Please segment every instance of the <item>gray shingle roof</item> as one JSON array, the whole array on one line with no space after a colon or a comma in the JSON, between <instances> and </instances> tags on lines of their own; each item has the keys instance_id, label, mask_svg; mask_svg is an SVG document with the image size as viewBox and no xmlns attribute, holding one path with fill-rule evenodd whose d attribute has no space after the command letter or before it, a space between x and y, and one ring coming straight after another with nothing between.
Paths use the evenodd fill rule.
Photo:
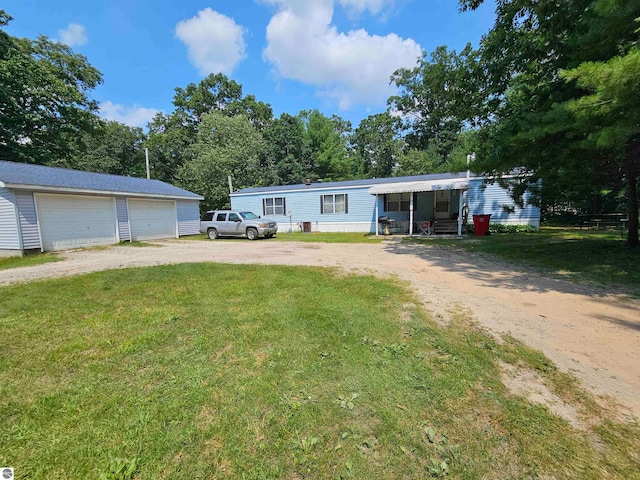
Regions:
<instances>
[{"instance_id":1,"label":"gray shingle roof","mask_svg":"<svg viewBox=\"0 0 640 480\"><path fill-rule=\"evenodd\" d=\"M196 194L164 182L157 180L98 173L37 165L14 162L0 161L0 181L8 186L23 185L34 187L44 187L49 190L55 188L78 190L100 191L147 196L173 198L191 198L195 200L203 198Z\"/></svg>"},{"instance_id":2,"label":"gray shingle roof","mask_svg":"<svg viewBox=\"0 0 640 480\"><path fill-rule=\"evenodd\" d=\"M435 180L444 180L462 178L466 177L466 172L452 173L432 174L411 176L367 179L330 182L317 182L309 185L305 184L288 185L265 187L246 188L238 190L233 194L264 193L274 191L287 191L307 189L321 189L341 187L367 187L380 184L390 183L411 182Z\"/></svg>"}]
</instances>

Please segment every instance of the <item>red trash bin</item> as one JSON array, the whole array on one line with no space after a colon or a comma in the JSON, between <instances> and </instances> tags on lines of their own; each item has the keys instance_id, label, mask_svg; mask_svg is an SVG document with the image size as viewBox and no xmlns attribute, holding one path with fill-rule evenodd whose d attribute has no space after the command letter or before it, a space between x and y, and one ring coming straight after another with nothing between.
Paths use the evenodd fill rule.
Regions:
<instances>
[{"instance_id":1,"label":"red trash bin","mask_svg":"<svg viewBox=\"0 0 640 480\"><path fill-rule=\"evenodd\" d=\"M479 215L473 215L474 229L474 234L478 236L483 236L489 234L489 226L491 214L481 214Z\"/></svg>"}]
</instances>

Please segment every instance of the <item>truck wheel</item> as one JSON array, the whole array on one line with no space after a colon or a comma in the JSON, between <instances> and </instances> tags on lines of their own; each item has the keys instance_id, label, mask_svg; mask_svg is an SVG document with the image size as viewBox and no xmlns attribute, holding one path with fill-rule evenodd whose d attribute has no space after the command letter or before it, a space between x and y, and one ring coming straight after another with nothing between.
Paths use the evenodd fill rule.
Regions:
<instances>
[{"instance_id":1,"label":"truck wheel","mask_svg":"<svg viewBox=\"0 0 640 480\"><path fill-rule=\"evenodd\" d=\"M246 232L248 240L257 240L259 236L259 235L258 231L254 228L248 228Z\"/></svg>"},{"instance_id":2,"label":"truck wheel","mask_svg":"<svg viewBox=\"0 0 640 480\"><path fill-rule=\"evenodd\" d=\"M219 235L216 229L212 228L207 231L208 237L209 239L214 240L218 238L219 236Z\"/></svg>"}]
</instances>

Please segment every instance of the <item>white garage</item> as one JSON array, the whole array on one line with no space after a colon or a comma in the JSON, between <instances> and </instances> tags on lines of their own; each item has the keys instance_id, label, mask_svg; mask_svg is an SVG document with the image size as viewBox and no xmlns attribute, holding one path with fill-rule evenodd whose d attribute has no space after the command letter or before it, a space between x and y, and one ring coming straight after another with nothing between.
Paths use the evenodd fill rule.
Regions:
<instances>
[{"instance_id":1,"label":"white garage","mask_svg":"<svg viewBox=\"0 0 640 480\"><path fill-rule=\"evenodd\" d=\"M40 225L43 249L47 251L112 244L117 242L117 231L115 202L114 198L91 196L67 195L56 195L40 193L35 193L35 199Z\"/></svg>"},{"instance_id":2,"label":"white garage","mask_svg":"<svg viewBox=\"0 0 640 480\"><path fill-rule=\"evenodd\" d=\"M199 202L203 197L173 185L157 180L74 170L0 160L0 256L25 254L31 252L68 249L113 244L120 242L152 240L199 234L200 221Z\"/></svg>"},{"instance_id":3,"label":"white garage","mask_svg":"<svg viewBox=\"0 0 640 480\"><path fill-rule=\"evenodd\" d=\"M177 237L177 226L176 205L174 201L143 200L139 199L128 199L129 220L131 231L131 240L138 241Z\"/></svg>"}]
</instances>

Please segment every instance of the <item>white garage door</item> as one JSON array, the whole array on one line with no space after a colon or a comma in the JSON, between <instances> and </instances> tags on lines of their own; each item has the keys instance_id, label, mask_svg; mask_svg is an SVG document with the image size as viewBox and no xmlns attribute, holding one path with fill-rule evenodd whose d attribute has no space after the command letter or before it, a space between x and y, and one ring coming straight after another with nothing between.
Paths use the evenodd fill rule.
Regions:
<instances>
[{"instance_id":1,"label":"white garage door","mask_svg":"<svg viewBox=\"0 0 640 480\"><path fill-rule=\"evenodd\" d=\"M132 240L146 240L176 237L177 219L175 201L139 200L128 199L129 218L131 229L131 236Z\"/></svg>"},{"instance_id":2,"label":"white garage door","mask_svg":"<svg viewBox=\"0 0 640 480\"><path fill-rule=\"evenodd\" d=\"M117 243L116 228L115 200L109 197L101 197L66 195L35 194L39 221L42 238L43 249L47 251Z\"/></svg>"}]
</instances>

